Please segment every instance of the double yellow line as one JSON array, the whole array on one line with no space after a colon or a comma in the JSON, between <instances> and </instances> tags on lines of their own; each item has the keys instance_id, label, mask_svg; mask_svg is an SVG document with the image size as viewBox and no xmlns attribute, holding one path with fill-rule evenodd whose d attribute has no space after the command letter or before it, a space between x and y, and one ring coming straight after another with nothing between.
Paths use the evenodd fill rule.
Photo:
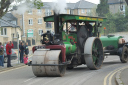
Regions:
<instances>
[{"instance_id":1,"label":"double yellow line","mask_svg":"<svg viewBox=\"0 0 128 85\"><path fill-rule=\"evenodd\" d=\"M108 85L112 85L112 82L111 81L113 76L118 72L126 68L128 68L128 66L127 66L120 68L113 71L108 74L104 79L103 85L107 85L107 80L109 80Z\"/></svg>"}]
</instances>

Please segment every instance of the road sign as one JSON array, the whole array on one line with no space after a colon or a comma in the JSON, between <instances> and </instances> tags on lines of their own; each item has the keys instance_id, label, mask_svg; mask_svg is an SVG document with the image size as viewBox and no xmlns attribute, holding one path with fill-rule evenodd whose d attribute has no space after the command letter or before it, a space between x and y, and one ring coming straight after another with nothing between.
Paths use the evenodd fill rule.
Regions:
<instances>
[{"instance_id":1,"label":"road sign","mask_svg":"<svg viewBox=\"0 0 128 85\"><path fill-rule=\"evenodd\" d=\"M27 37L33 37L33 29L28 29L27 32Z\"/></svg>"}]
</instances>

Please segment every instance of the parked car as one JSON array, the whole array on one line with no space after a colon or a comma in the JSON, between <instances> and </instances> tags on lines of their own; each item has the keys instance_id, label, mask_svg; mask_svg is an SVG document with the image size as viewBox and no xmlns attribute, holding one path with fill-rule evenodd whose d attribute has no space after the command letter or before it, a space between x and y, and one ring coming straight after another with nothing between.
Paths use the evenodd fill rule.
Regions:
<instances>
[{"instance_id":1,"label":"parked car","mask_svg":"<svg viewBox=\"0 0 128 85\"><path fill-rule=\"evenodd\" d=\"M11 51L12 49L11 60L13 60L17 59L17 57L16 53L12 48ZM6 49L4 49L4 62L7 63L8 57L7 59Z\"/></svg>"}]
</instances>

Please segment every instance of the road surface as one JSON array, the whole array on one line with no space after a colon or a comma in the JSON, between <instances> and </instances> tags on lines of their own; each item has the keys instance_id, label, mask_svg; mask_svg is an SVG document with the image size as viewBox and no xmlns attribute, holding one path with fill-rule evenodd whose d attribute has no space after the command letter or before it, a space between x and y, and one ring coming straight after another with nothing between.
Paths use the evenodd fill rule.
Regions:
<instances>
[{"instance_id":1,"label":"road surface","mask_svg":"<svg viewBox=\"0 0 128 85\"><path fill-rule=\"evenodd\" d=\"M73 69L74 70L67 70L65 75L62 77L35 77L32 71L32 67L26 66L21 67L11 70L5 71L0 73L0 85L116 85L115 82L115 75L112 73L114 73L116 69L121 68L128 65L127 63L123 64L120 61L118 56L108 56L104 61L102 68L98 70L89 70L86 65L82 65Z\"/></svg>"}]
</instances>

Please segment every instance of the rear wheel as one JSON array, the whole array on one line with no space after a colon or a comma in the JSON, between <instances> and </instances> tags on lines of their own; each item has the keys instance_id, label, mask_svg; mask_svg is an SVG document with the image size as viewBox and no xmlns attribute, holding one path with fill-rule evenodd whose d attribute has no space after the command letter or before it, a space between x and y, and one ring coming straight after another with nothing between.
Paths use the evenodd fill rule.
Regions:
<instances>
[{"instance_id":1,"label":"rear wheel","mask_svg":"<svg viewBox=\"0 0 128 85\"><path fill-rule=\"evenodd\" d=\"M123 63L127 63L128 59L128 49L125 45L122 50L122 53L120 57L120 61Z\"/></svg>"},{"instance_id":2,"label":"rear wheel","mask_svg":"<svg viewBox=\"0 0 128 85\"><path fill-rule=\"evenodd\" d=\"M102 65L104 58L103 53L103 49L102 44L99 38L93 37L91 37L87 39L84 47L85 61L87 65L88 68L94 70L99 69Z\"/></svg>"}]
</instances>

